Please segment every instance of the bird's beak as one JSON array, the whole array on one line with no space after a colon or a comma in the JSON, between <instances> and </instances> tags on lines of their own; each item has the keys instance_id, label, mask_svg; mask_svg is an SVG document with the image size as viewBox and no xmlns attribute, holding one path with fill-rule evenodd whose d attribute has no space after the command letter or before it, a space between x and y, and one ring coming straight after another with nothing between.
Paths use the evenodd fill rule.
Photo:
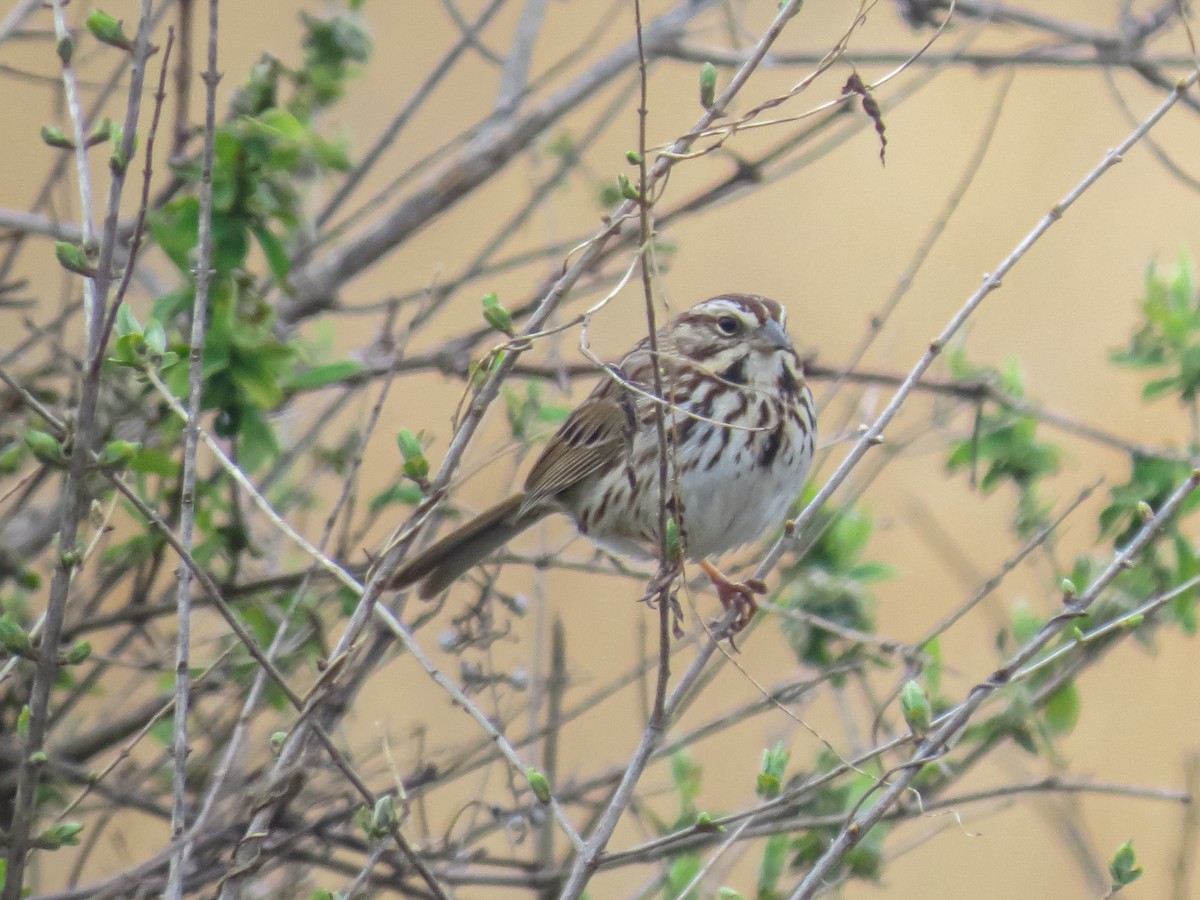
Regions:
<instances>
[{"instance_id":1,"label":"bird's beak","mask_svg":"<svg viewBox=\"0 0 1200 900\"><path fill-rule=\"evenodd\" d=\"M792 341L779 323L772 319L767 322L755 332L754 339L759 349L767 351L775 351L793 348Z\"/></svg>"}]
</instances>

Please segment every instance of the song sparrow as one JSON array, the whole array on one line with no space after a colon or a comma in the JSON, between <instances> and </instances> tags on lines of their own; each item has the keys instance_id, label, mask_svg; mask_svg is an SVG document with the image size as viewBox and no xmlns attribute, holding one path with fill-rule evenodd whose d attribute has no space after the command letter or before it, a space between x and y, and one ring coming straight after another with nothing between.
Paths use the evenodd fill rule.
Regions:
<instances>
[{"instance_id":1,"label":"song sparrow","mask_svg":"<svg viewBox=\"0 0 1200 900\"><path fill-rule=\"evenodd\" d=\"M705 301L676 317L657 334L663 390L671 490L665 506L680 527L683 556L698 561L712 580L724 607L735 604L739 612L733 630L743 628L758 609L752 594L764 590L760 583L732 583L706 559L749 543L781 520L802 486L816 445L814 404L786 327L786 313L779 303L756 295L726 294ZM441 539L397 570L389 585L397 589L419 581L418 596L432 598L479 561L550 513L565 512L591 540L624 555L658 556L660 487L659 442L649 340L644 338L602 380L549 441L526 478L524 489Z\"/></svg>"}]
</instances>

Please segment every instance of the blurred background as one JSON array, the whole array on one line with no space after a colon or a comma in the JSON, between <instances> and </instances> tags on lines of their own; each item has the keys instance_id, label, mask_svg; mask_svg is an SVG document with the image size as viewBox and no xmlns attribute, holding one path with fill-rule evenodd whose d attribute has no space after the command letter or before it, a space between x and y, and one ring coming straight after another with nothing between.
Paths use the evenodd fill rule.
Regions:
<instances>
[{"instance_id":1,"label":"blurred background","mask_svg":"<svg viewBox=\"0 0 1200 900\"><path fill-rule=\"evenodd\" d=\"M801 350L829 369L848 363L904 277L912 282L858 367L869 374L904 376L944 325L1029 230L1167 95L1126 65L1099 65L1089 36L1118 33L1161 9L1154 3L1026 0L1029 23L957 15L919 62L873 91L883 110L887 150L857 103L767 172L766 181L660 225L661 298L672 312L724 291L753 291L782 301ZM1138 326L1148 265L1168 272L1198 249L1200 117L1181 103L1049 231L970 320L961 348L975 366L1019 365L1032 403L1135 443L1183 449L1192 437L1187 414L1174 400L1142 402L1143 374L1108 362ZM369 359L392 297L406 322L422 297L458 276L499 228L506 234L495 259L520 262L456 285L402 349L415 357L482 326L480 296L493 291L511 311L533 300L612 205L611 188L637 138L636 69L628 66L517 154L487 184L337 287L336 306L306 317L297 328L337 358ZM1187 806L1154 798L1033 793L920 818L889 835L883 880L850 882L845 897L990 898L1099 895L1111 853L1132 837L1146 871L1138 896L1171 897L1179 859L1190 859ZM891 567L891 576L871 585L877 635L903 644L919 639L995 573L1023 542L1013 531L1018 496L1010 484L986 494L945 465L952 443L971 434L973 405L918 393L844 490L875 520L864 557ZM1079 678L1081 712L1074 728L1037 757L1012 744L996 750L958 786L964 792L1056 774L1132 786L1186 791L1186 761L1200 743L1191 701L1200 689L1194 639L1168 628L1141 642L1127 642ZM564 621L572 702L637 664L656 647L656 616L638 601L640 580L508 565L500 583L528 606L525 616L499 611L505 636L473 656L436 649L478 590L458 585L420 640L453 673L469 662L527 683L545 676L551 621ZM1060 469L1039 491L1057 513L1097 480L1104 481L1053 541L943 637L944 695L956 701L998 664L997 637L1018 607L1044 618L1059 605L1058 575L1097 544L1097 515L1130 468L1127 452L1042 423L1038 436L1061 447ZM497 107L501 55L514 42L524 5L502 6L330 221L344 227L317 250L317 259L368 227L460 148L450 142ZM485 2L373 3L360 10L375 48L339 103L321 115L321 132L344 138L357 162L462 34L454 19L477 20ZM379 749L385 734L395 769L407 771L481 735L411 660L400 656L370 674L339 734L383 790L390 780ZM41 124L65 121L48 10L37 10L0 49L6 124L0 207L30 209L56 158L38 137ZM649 78L648 144L667 145L700 117L696 77L705 49L736 55L752 46L773 17L775 2L730 0L696 15L676 56L655 61ZM690 751L701 772L698 806L713 813L752 807L761 750L780 741L792 752L792 772L811 768L824 746L793 719L773 709L696 743ZM531 49L529 110L633 35L632 3L553 1ZM464 379L432 370L398 377L364 458L361 495L371 496L399 479L398 430L424 432L435 471L446 450ZM853 33L845 59L763 119L798 115L838 98L851 66L872 84L935 35L910 23L922 4L878 2ZM304 11L322 15L322 3L266 1L221 4L219 114L263 53L297 61ZM642 730L648 685L638 680L562 728L558 783L624 765ZM774 616L764 620L672 731L681 734L803 673ZM775 46L798 60L764 64L737 98L734 115L796 86L854 22L853 4L809 0ZM470 447L451 499L473 511L505 496L529 464L498 404ZM720 150L677 165L663 191L658 210L674 210L818 120L816 116L742 132ZM35 308L1 312L0 350L25 335L24 317L45 323L78 286L57 267L49 240L26 246L8 277L28 279ZM845 386L823 410L819 485L846 453L855 427L879 414L894 388L881 380ZM104 835L84 871L85 883L131 865L165 842L166 825L131 814ZM502 774L492 767L438 790L427 813L433 834L484 817L468 801L504 793ZM591 347L611 359L644 333L643 301L634 279L594 319ZM793 709L843 755L870 744L870 721L843 715L837 690ZM525 535L513 550L590 563L594 551L560 520ZM1171 83L1190 71L1188 35L1177 19L1140 50ZM628 247L579 285L554 321L563 323L611 289L632 258ZM759 850L739 847L718 862L715 879L752 897ZM658 762L642 777L646 803L668 822L676 812L669 765ZM327 409L317 392L273 419L285 447ZM619 869L594 881L591 897L637 896L654 873ZM85 104L94 100L113 63L93 42L78 57ZM503 683L479 702L524 730L528 695ZM518 226L505 225L561 162L568 147L580 162ZM576 328L537 345L526 362L580 361ZM148 316L153 278L170 290L174 273L154 249L131 305ZM407 511L395 506L370 523L360 549L377 550ZM586 393L587 382L561 385L543 384L543 403L565 408ZM716 613L715 597L700 589L684 604L687 629ZM341 422L364 422L376 395L369 391L335 412ZM74 189L57 189L48 214L69 222L77 216ZM320 211L340 184L337 177L306 187L308 208ZM622 850L650 836L632 816L610 845ZM871 677L883 699L903 672L895 661ZM325 515L319 506L297 514L304 533L315 534ZM197 6L193 69L202 68L203 4ZM190 122L202 122L202 84L192 83ZM111 0L107 11L134 23L136 4ZM494 334L469 348L476 361L502 338ZM503 896L499 889L463 887L462 896ZM833 390L827 377L812 384L819 402ZM338 485L324 476L320 496L332 501ZM266 568L298 563L283 550ZM164 179L170 141L154 164ZM671 6L648 1L648 21ZM136 190L126 191L126 213L136 210ZM988 57L965 65L954 53ZM719 86L735 71L720 65Z\"/></svg>"}]
</instances>

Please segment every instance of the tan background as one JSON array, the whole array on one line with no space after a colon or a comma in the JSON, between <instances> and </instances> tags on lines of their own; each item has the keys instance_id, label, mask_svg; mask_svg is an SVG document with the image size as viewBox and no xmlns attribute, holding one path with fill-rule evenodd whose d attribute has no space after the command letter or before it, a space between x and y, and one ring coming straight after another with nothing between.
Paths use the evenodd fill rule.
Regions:
<instances>
[{"instance_id":1,"label":"tan background","mask_svg":"<svg viewBox=\"0 0 1200 900\"><path fill-rule=\"evenodd\" d=\"M662 286L676 310L722 290L751 290L785 302L797 340L830 364L844 360L901 274L971 155L1001 84L1001 76L954 69L887 114L888 166L879 166L877 140L869 129L806 169L760 193L708 212L665 235L679 246ZM1186 420L1170 402L1142 407L1137 379L1104 361L1133 328L1145 264L1198 250L1197 195L1173 179L1143 146L1105 178L1020 265L971 323L969 348L979 362L1021 358L1031 391L1046 406L1141 441L1184 442ZM1040 217L1130 130L1096 71L1021 70L1009 94L1000 126L977 179L868 363L877 368L905 372L952 313ZM1015 548L1008 526L1015 498L1006 490L984 499L943 473L943 447L931 435L872 484L865 500L880 522L869 556L896 565L898 576L878 587L880 635L911 641L954 607ZM1073 773L1105 781L1179 788L1184 756L1200 744L1194 712L1200 684L1194 643L1170 633L1153 656L1129 645L1082 679L1083 718L1062 749ZM1029 801L982 819L978 808L963 808L961 830L942 817L909 826L889 847L930 831L938 836L890 866L883 887L854 885L849 897L982 898L1086 896L1086 887L1043 811L1053 801ZM367 5L376 58L329 121L361 153L455 36L439 4L377 1ZM549 164L533 153L514 161L502 178L348 287L342 299L353 305L422 286L472 257L494 202L497 223L512 190L523 196ZM651 621L627 582L554 576L544 585L550 612L565 617L572 666L585 690L639 658L639 627ZM414 666L392 663L372 680L349 721L356 744L370 748L379 722L390 732L401 769L415 757L405 735L417 721L429 721L435 749L478 734ZM1148 871L1134 896L1166 896L1182 812L1169 804L1116 798L1084 798L1088 834L1102 860L1131 836ZM753 774L761 747L780 738L789 742L799 767L820 748L783 715L757 718L695 751L706 768L701 806L715 812L753 803ZM358 201L488 109L494 99L494 70L472 59L447 80L398 142ZM22 208L30 202L50 159L36 135L40 123L59 120L50 86L8 82L0 205ZM221 46L224 97L263 50L296 60L297 10L316 5L264 0L223 4ZM969 617L946 640L946 659L964 674L949 681L953 697L992 666L994 626L1017 601L1043 612L1053 606L1043 568L1017 572L992 606ZM394 431L427 428L442 437L430 451L435 466L445 448L447 412L461 385L431 377L414 379L395 397L367 461L376 488L395 470ZM586 773L626 758L636 739L641 703L629 692L566 729L563 774ZM650 102L652 143L669 140L696 118L694 66L669 65L655 71ZM591 184L577 183L557 195L511 243L510 251L594 226L598 213ZM1098 476L1124 480L1124 458L1045 430L1068 449L1053 494L1061 505ZM523 300L554 263L480 283L458 293L435 331L449 334L476 320L481 292ZM554 3L533 67L540 72L610 7ZM847 3L812 0L784 37L782 47L823 49L848 21ZM755 634L738 661L765 686L794 674L795 661L770 625ZM632 341L640 324L640 297L628 289L602 318L595 344L611 355ZM1197 118L1179 108L1153 134L1184 168L1196 169ZM598 179L620 170L636 131L632 103L626 117L587 159ZM920 41L882 4L853 46L915 48ZM1044 762L1010 750L968 781L972 787L1047 773ZM745 678L727 671L683 728L755 695ZM730 160L715 155L679 168L668 197L676 201L730 168ZM1112 28L1111 3L1041 1L1029 5L1062 18ZM512 476L511 456L495 461L459 496L480 505L499 496ZM5 45L0 62L54 76L51 45L37 42ZM47 297L61 289L49 244L27 251L24 272ZM1093 542L1095 503L1069 527L1059 550L1062 560ZM374 319L333 319L338 344L348 353L371 339ZM796 81L795 73L763 71L743 96L742 107ZM804 712L841 749L850 745L827 702ZM1136 112L1144 116L1160 99L1122 72L1117 76ZM527 667L533 637L527 620L500 653ZM843 71L784 109L800 111L836 95ZM472 470L505 442L501 426L483 435L467 463ZM621 896L643 881L628 874L596 884L592 897ZM895 431L910 435L929 420L930 405L919 398ZM139 841L158 843L162 835L126 831L120 860L140 858ZM518 9L511 9L487 33L490 46L504 48ZM751 894L754 853L727 880ZM632 26L624 9L604 46L629 38ZM882 409L887 392L868 391L857 418ZM761 27L775 4L755 2L746 19ZM456 806L449 792L437 795L443 825ZM614 849L641 839L631 826L617 832ZM112 2L107 8L132 22L135 4ZM645 786L666 786L666 770L651 768ZM748 134L737 147L747 152L765 140ZM830 472L844 448L834 447L824 466ZM488 789L477 782L461 786L465 796ZM700 596L700 611L712 613L713 597ZM469 17L482 4L462 3Z\"/></svg>"}]
</instances>

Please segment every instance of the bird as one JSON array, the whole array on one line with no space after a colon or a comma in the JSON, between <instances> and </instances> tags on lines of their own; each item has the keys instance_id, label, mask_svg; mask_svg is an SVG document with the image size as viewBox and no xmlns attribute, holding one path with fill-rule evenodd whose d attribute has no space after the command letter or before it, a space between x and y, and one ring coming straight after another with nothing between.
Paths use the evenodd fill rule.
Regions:
<instances>
[{"instance_id":1,"label":"bird","mask_svg":"<svg viewBox=\"0 0 1200 900\"><path fill-rule=\"evenodd\" d=\"M754 595L766 590L760 581L732 582L709 559L744 546L780 524L805 482L816 444L816 412L799 357L787 329L786 309L778 302L752 293L726 293L707 299L674 317L657 331L657 354L647 336L614 365L606 366L602 380L568 416L542 450L519 491L451 532L397 568L387 586L396 590L416 584L419 598L434 598L475 565L551 513L566 513L587 538L615 554L643 559L661 556L659 409L665 426L669 478L665 518L675 522L679 557L697 562L712 582L723 607L737 609L730 633L743 629L758 611ZM663 396L655 393L654 365L657 360Z\"/></svg>"}]
</instances>

